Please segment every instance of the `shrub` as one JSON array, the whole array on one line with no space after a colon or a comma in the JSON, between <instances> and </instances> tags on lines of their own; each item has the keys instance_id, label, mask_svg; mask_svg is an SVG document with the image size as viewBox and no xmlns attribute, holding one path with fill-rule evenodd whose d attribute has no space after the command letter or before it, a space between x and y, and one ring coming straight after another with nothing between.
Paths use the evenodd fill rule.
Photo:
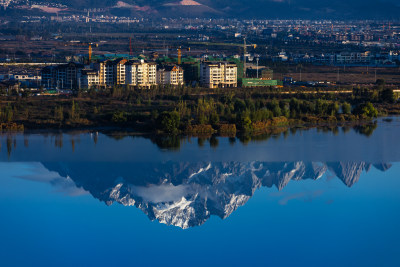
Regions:
<instances>
[{"instance_id":1,"label":"shrub","mask_svg":"<svg viewBox=\"0 0 400 267\"><path fill-rule=\"evenodd\" d=\"M158 125L161 130L168 133L174 133L178 132L178 130L180 123L180 117L178 112L176 111L169 112L165 111L159 116L159 125Z\"/></svg>"},{"instance_id":2,"label":"shrub","mask_svg":"<svg viewBox=\"0 0 400 267\"><path fill-rule=\"evenodd\" d=\"M123 123L127 122L127 118L125 113L123 112L115 112L112 117L112 122L117 123Z\"/></svg>"}]
</instances>

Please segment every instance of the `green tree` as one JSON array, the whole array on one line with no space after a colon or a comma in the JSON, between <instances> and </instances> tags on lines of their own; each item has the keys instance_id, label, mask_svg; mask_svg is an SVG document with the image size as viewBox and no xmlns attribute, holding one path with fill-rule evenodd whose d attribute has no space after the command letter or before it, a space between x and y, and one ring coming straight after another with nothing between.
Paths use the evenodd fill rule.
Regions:
<instances>
[{"instance_id":1,"label":"green tree","mask_svg":"<svg viewBox=\"0 0 400 267\"><path fill-rule=\"evenodd\" d=\"M348 102L344 102L342 105L342 110L343 114L351 114L351 106Z\"/></svg>"},{"instance_id":2,"label":"green tree","mask_svg":"<svg viewBox=\"0 0 400 267\"><path fill-rule=\"evenodd\" d=\"M179 128L180 122L180 117L178 112L177 111L174 111L170 112L163 112L159 117L159 125L162 131L169 133L177 133Z\"/></svg>"},{"instance_id":3,"label":"green tree","mask_svg":"<svg viewBox=\"0 0 400 267\"><path fill-rule=\"evenodd\" d=\"M393 91L393 89L389 88L385 88L387 89L383 89L380 94L380 99L382 102L393 103L394 103L396 99L395 100L395 95Z\"/></svg>"},{"instance_id":4,"label":"green tree","mask_svg":"<svg viewBox=\"0 0 400 267\"><path fill-rule=\"evenodd\" d=\"M215 125L219 123L220 119L219 115L215 112L210 115L209 123L213 125Z\"/></svg>"},{"instance_id":5,"label":"green tree","mask_svg":"<svg viewBox=\"0 0 400 267\"><path fill-rule=\"evenodd\" d=\"M63 107L61 106L56 106L54 110L54 119L58 121L63 121L64 119Z\"/></svg>"},{"instance_id":6,"label":"green tree","mask_svg":"<svg viewBox=\"0 0 400 267\"><path fill-rule=\"evenodd\" d=\"M6 109L6 119L8 123L12 122L14 114L12 109L11 106L8 106Z\"/></svg>"},{"instance_id":7,"label":"green tree","mask_svg":"<svg viewBox=\"0 0 400 267\"><path fill-rule=\"evenodd\" d=\"M71 111L70 109L70 114L69 114L71 119L75 119L79 118L79 107L77 103L73 100L72 102Z\"/></svg>"},{"instance_id":8,"label":"green tree","mask_svg":"<svg viewBox=\"0 0 400 267\"><path fill-rule=\"evenodd\" d=\"M244 112L240 114L240 123L241 127L245 130L250 130L252 121L251 122L250 113L247 109L245 112L244 110Z\"/></svg>"},{"instance_id":9,"label":"green tree","mask_svg":"<svg viewBox=\"0 0 400 267\"><path fill-rule=\"evenodd\" d=\"M374 118L378 116L378 112L376 108L374 107L372 103L368 102L367 103L358 105L354 110L354 114L359 115L365 116L370 118Z\"/></svg>"},{"instance_id":10,"label":"green tree","mask_svg":"<svg viewBox=\"0 0 400 267\"><path fill-rule=\"evenodd\" d=\"M125 112L120 111L122 112L114 112L113 116L112 117L112 122L117 123L123 123L127 122L127 117L125 113Z\"/></svg>"},{"instance_id":11,"label":"green tree","mask_svg":"<svg viewBox=\"0 0 400 267\"><path fill-rule=\"evenodd\" d=\"M336 115L337 113L338 115L339 109L339 104L337 102L333 102L329 104L328 109L328 114L332 116Z\"/></svg>"}]
</instances>

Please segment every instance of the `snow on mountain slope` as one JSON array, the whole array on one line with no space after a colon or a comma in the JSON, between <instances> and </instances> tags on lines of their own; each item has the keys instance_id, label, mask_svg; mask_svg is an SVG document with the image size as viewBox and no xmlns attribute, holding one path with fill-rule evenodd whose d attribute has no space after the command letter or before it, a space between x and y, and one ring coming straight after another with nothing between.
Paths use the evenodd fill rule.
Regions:
<instances>
[{"instance_id":1,"label":"snow on mountain slope","mask_svg":"<svg viewBox=\"0 0 400 267\"><path fill-rule=\"evenodd\" d=\"M263 186L270 187L274 186L281 191L291 180L318 179L328 172L332 175L336 176L345 184L350 187L359 180L362 172L369 170L372 165L364 162L346 162L324 163L308 162L206 162L192 163L176 162L154 163L109 163L75 162L73 163L42 163L47 169L69 179L73 180L77 187L90 193L96 198L110 205L115 202L128 206L135 206L140 209L152 220L157 220L164 224L177 226L184 229L203 224L213 215L224 219L237 209L245 204L253 195L256 190ZM390 169L390 164L375 164L379 169L384 170Z\"/></svg>"}]
</instances>

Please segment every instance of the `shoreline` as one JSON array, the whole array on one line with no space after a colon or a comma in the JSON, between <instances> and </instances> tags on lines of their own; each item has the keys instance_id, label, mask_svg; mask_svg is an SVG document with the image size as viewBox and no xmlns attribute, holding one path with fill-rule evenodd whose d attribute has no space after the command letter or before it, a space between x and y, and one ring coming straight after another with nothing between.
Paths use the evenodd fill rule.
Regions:
<instances>
[{"instance_id":1,"label":"shoreline","mask_svg":"<svg viewBox=\"0 0 400 267\"><path fill-rule=\"evenodd\" d=\"M333 121L324 121L316 123L301 123L281 125L270 126L258 131L248 132L241 130L236 131L234 135L225 132L222 133L216 130L212 132L190 132L166 133L155 130L147 131L136 129L132 127L110 126L102 126L84 127L80 126L76 127L47 127L27 128L25 127L21 130L0 130L0 134L54 134L61 133L70 134L93 133L111 134L118 133L123 133L129 136L176 136L185 138L186 137L209 137L213 136L220 137L237 137L245 136L254 137L266 134L277 132L281 133L288 130L294 129L298 130L303 129L312 129L344 127L351 128L359 126L364 126L374 124L378 122L378 120L387 121L392 121L392 118L400 117L400 115L389 115L385 116L380 116L376 118L370 119L331 122Z\"/></svg>"},{"instance_id":2,"label":"shoreline","mask_svg":"<svg viewBox=\"0 0 400 267\"><path fill-rule=\"evenodd\" d=\"M8 96L0 98L0 132L61 132L72 131L125 132L132 135L226 136L231 137L269 134L284 129L330 127L365 125L378 118L400 114L400 105L392 90L383 89L379 91L354 89L353 95L347 96L328 94L305 95L299 92L292 97L259 89L248 89L238 88L230 90L221 90L205 91L205 89L182 88L174 90L123 91L101 92L91 91L72 97L61 96L51 97ZM191 95L191 90L197 90L198 95ZM205 95L199 94L204 91Z\"/></svg>"}]
</instances>

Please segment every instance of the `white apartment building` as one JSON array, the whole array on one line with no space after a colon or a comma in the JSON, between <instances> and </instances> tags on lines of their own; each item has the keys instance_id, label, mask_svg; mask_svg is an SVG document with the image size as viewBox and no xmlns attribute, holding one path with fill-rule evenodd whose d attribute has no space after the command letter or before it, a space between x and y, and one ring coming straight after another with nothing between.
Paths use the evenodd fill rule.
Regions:
<instances>
[{"instance_id":1,"label":"white apartment building","mask_svg":"<svg viewBox=\"0 0 400 267\"><path fill-rule=\"evenodd\" d=\"M99 85L100 83L99 78L99 74L96 70L88 69L84 69L81 71L80 80L80 89L83 88L87 88L87 89L95 87Z\"/></svg>"},{"instance_id":2,"label":"white apartment building","mask_svg":"<svg viewBox=\"0 0 400 267\"><path fill-rule=\"evenodd\" d=\"M214 88L223 87L221 88L230 87L237 87L237 66L235 63L225 62L202 62L200 68L200 81L202 86L209 88Z\"/></svg>"},{"instance_id":3,"label":"white apartment building","mask_svg":"<svg viewBox=\"0 0 400 267\"><path fill-rule=\"evenodd\" d=\"M114 65L112 61L108 60L107 61L101 62L99 63L97 67L99 71L99 81L100 85L106 85L110 86L114 85Z\"/></svg>"},{"instance_id":4,"label":"white apartment building","mask_svg":"<svg viewBox=\"0 0 400 267\"><path fill-rule=\"evenodd\" d=\"M170 65L172 66L164 66L157 70L157 82L158 84L169 85L167 84L172 85L178 86L176 85L182 85L184 82L184 75L183 77L184 72L182 68L178 66L174 66Z\"/></svg>"},{"instance_id":5,"label":"white apartment building","mask_svg":"<svg viewBox=\"0 0 400 267\"><path fill-rule=\"evenodd\" d=\"M339 64L348 64L365 63L363 64L370 62L371 58L371 56L370 52L359 53L353 52L341 52L343 53L336 54L336 63Z\"/></svg>"},{"instance_id":6,"label":"white apartment building","mask_svg":"<svg viewBox=\"0 0 400 267\"><path fill-rule=\"evenodd\" d=\"M104 86L104 85L109 86L125 84L126 72L125 63L128 61L125 59L118 59L111 61L112 60L107 60L103 62L101 62L96 66L96 70L97 68L99 72L99 83Z\"/></svg>"},{"instance_id":7,"label":"white apartment building","mask_svg":"<svg viewBox=\"0 0 400 267\"><path fill-rule=\"evenodd\" d=\"M120 85L125 84L126 74L126 68L125 64L129 61L125 59L118 59L120 60L115 60L113 63L114 67L113 68L114 74L113 76L115 80L114 83L118 85Z\"/></svg>"},{"instance_id":8,"label":"white apartment building","mask_svg":"<svg viewBox=\"0 0 400 267\"><path fill-rule=\"evenodd\" d=\"M125 63L125 74L126 72L125 82L127 85L145 88L149 88L153 85L157 85L157 67L156 63L152 62L147 62L143 60L138 61L130 61Z\"/></svg>"}]
</instances>

